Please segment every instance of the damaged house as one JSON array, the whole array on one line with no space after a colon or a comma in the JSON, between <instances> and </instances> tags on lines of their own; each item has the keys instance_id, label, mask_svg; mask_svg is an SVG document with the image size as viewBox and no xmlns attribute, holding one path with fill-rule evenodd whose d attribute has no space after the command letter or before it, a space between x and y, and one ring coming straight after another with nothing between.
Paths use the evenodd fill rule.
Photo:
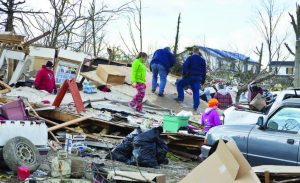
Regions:
<instances>
[{"instance_id":1,"label":"damaged house","mask_svg":"<svg viewBox=\"0 0 300 183\"><path fill-rule=\"evenodd\" d=\"M259 65L260 64L249 57L243 54L235 52L228 51L202 46L195 46L199 48L202 55L207 62L210 69L214 71L217 70L225 70L234 72L241 71L243 72L248 71L255 73L258 68ZM192 47L188 47L184 52L180 53L181 57L185 59L186 58L191 54Z\"/></svg>"}]
</instances>

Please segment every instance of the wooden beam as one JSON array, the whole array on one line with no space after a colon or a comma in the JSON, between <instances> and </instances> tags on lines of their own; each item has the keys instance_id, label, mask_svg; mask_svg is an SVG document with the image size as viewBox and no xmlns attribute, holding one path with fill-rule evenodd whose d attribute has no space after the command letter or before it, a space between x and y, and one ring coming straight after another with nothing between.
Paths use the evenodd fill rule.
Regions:
<instances>
[{"instance_id":1,"label":"wooden beam","mask_svg":"<svg viewBox=\"0 0 300 183\"><path fill-rule=\"evenodd\" d=\"M12 89L13 88L9 86L9 85L2 81L0 81L0 86L7 89L11 91Z\"/></svg>"},{"instance_id":2,"label":"wooden beam","mask_svg":"<svg viewBox=\"0 0 300 183\"><path fill-rule=\"evenodd\" d=\"M53 133L53 132L50 131L49 133L53 138L56 142L60 144L60 142L59 141Z\"/></svg>"},{"instance_id":3,"label":"wooden beam","mask_svg":"<svg viewBox=\"0 0 300 183\"><path fill-rule=\"evenodd\" d=\"M90 116L85 116L69 121L66 122L55 126L47 129L49 130L47 131L52 131L60 129L64 127L69 126L74 124L78 124L78 123L86 120L92 117Z\"/></svg>"},{"instance_id":4,"label":"wooden beam","mask_svg":"<svg viewBox=\"0 0 300 183\"><path fill-rule=\"evenodd\" d=\"M4 94L10 92L12 90L6 89L2 89L4 90L0 90L0 94Z\"/></svg>"},{"instance_id":5,"label":"wooden beam","mask_svg":"<svg viewBox=\"0 0 300 183\"><path fill-rule=\"evenodd\" d=\"M83 133L79 131L75 130L72 128L67 127L63 127L63 128L72 132L78 133L84 135L85 135L90 138L95 140L99 140L99 137L92 135ZM53 125L59 125L59 124L55 122L48 119L43 118L43 117L32 115L33 116L41 120L43 120L47 123Z\"/></svg>"},{"instance_id":6,"label":"wooden beam","mask_svg":"<svg viewBox=\"0 0 300 183\"><path fill-rule=\"evenodd\" d=\"M264 174L265 179L265 183L270 183L270 173L267 171L265 171Z\"/></svg>"},{"instance_id":7,"label":"wooden beam","mask_svg":"<svg viewBox=\"0 0 300 183\"><path fill-rule=\"evenodd\" d=\"M50 111L38 111L38 113L40 116L54 120L66 122L67 121L73 120L78 118L81 117L80 115L72 113L62 112L57 110L54 110ZM118 127L130 129L134 129L135 127L126 123L121 123L113 122L102 120L95 118L93 118L93 117L88 120L92 122L93 122L98 126L105 128L109 128L110 125L116 126ZM1 103L1 99L0 97L0 101Z\"/></svg>"},{"instance_id":8,"label":"wooden beam","mask_svg":"<svg viewBox=\"0 0 300 183\"><path fill-rule=\"evenodd\" d=\"M10 81L13 74L14 70L15 61L12 59L7 59L7 81Z\"/></svg>"}]
</instances>

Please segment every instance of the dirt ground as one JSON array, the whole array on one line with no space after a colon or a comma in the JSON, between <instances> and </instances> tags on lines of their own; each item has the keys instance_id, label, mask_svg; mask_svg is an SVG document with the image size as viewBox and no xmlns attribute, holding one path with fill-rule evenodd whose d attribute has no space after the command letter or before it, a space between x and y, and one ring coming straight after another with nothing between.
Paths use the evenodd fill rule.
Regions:
<instances>
[{"instance_id":1,"label":"dirt ground","mask_svg":"<svg viewBox=\"0 0 300 183\"><path fill-rule=\"evenodd\" d=\"M106 151L101 151L101 150L96 153L99 157L94 158L88 157L80 158L85 160L89 164L93 162L98 163L104 163L104 168L108 171L128 171L139 172L139 170L143 173L148 173L165 174L166 176L167 183L174 183L178 182L184 177L193 169L198 165L199 165L200 161L193 161L187 162L177 161L173 161L169 159L169 163L166 165L161 165L160 168L156 169L154 168L140 167L129 165L126 164L121 162L105 159L105 156L109 153ZM52 153L48 158L47 163L54 155L55 157L55 153Z\"/></svg>"}]
</instances>

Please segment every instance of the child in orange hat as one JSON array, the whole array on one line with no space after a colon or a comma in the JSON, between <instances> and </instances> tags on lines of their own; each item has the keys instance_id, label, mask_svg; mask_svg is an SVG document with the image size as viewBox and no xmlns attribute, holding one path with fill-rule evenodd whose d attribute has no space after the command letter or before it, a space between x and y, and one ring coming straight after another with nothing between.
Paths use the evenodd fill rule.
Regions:
<instances>
[{"instance_id":1,"label":"child in orange hat","mask_svg":"<svg viewBox=\"0 0 300 183\"><path fill-rule=\"evenodd\" d=\"M213 98L209 100L208 103L209 108L207 108L202 116L201 124L204 126L204 131L206 132L211 128L215 126L221 125L221 123L219 115L216 109L219 103L217 99Z\"/></svg>"}]
</instances>

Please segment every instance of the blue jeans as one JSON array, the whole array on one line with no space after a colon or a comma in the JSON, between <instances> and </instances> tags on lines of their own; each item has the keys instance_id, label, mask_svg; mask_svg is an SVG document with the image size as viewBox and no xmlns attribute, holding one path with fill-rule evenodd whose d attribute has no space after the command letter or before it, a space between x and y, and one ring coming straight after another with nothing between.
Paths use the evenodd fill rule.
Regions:
<instances>
[{"instance_id":1,"label":"blue jeans","mask_svg":"<svg viewBox=\"0 0 300 183\"><path fill-rule=\"evenodd\" d=\"M167 74L166 70L162 65L158 64L153 64L151 65L152 75L152 90L154 90L155 92L157 85L157 79L159 74L160 79L159 90L158 94L163 94L164 92L164 91L166 84L167 78Z\"/></svg>"},{"instance_id":2,"label":"blue jeans","mask_svg":"<svg viewBox=\"0 0 300 183\"><path fill-rule=\"evenodd\" d=\"M193 92L193 101L194 105L193 106L194 110L197 110L199 106L200 103L199 92L201 84L201 79L198 77L194 77L193 76L189 77L183 78L177 82L177 86L178 98L181 102L182 101L184 100L184 87L190 85Z\"/></svg>"}]
</instances>

